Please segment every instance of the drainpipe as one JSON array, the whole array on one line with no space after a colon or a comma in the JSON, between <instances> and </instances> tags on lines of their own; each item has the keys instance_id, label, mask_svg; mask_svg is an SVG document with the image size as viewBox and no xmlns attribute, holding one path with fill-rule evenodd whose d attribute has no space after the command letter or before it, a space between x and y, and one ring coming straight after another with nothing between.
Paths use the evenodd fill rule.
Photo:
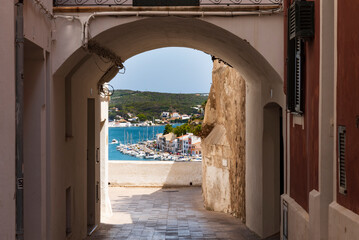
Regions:
<instances>
[{"instance_id":1,"label":"drainpipe","mask_svg":"<svg viewBox=\"0 0 359 240\"><path fill-rule=\"evenodd\" d=\"M277 9L268 10L248 11L221 11L217 12L211 11L136 11L126 11L104 12L95 12L89 15L86 20L82 24L82 41L83 47L87 48L90 37L89 31L89 27L91 20L97 17L120 16L125 16L130 17L128 16L147 17L163 17L167 16L188 17L204 17L208 16L227 17L243 16L254 15L270 15L282 12L283 11L282 6ZM55 16L55 18L58 17L69 18L69 16L59 15Z\"/></svg>"},{"instance_id":2,"label":"drainpipe","mask_svg":"<svg viewBox=\"0 0 359 240\"><path fill-rule=\"evenodd\" d=\"M23 87L24 74L23 76L24 68L24 52L23 15L23 0L19 0L16 6L17 10L16 21L16 29L15 44L16 48L15 52L16 56L16 103L15 107L16 115L15 117L16 121L16 163L15 167L16 179L16 240L24 240L24 221L23 216L24 210L23 205L24 207L23 176L23 107L24 103L23 98L24 94Z\"/></svg>"}]
</instances>

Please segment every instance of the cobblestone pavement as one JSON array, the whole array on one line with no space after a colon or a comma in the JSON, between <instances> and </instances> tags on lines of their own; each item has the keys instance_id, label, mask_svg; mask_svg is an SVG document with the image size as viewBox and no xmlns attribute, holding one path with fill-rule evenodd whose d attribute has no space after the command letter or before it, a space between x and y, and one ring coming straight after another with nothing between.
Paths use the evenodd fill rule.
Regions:
<instances>
[{"instance_id":1,"label":"cobblestone pavement","mask_svg":"<svg viewBox=\"0 0 359 240\"><path fill-rule=\"evenodd\" d=\"M255 240L261 239L250 231L237 219L224 213L220 213L204 210L201 192L201 188L196 187L172 189L148 188L126 188L114 187L110 189L110 195L113 211L113 217L106 219L102 219L102 223L100 227L89 239L113 240L126 239L133 239L137 240L146 239L218 239Z\"/></svg>"}]
</instances>

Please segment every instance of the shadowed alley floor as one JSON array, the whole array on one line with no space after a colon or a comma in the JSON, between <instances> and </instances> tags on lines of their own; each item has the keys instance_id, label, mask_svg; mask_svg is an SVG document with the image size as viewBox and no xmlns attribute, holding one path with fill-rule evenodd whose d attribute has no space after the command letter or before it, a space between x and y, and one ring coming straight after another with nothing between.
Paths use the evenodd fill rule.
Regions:
<instances>
[{"instance_id":1,"label":"shadowed alley floor","mask_svg":"<svg viewBox=\"0 0 359 240\"><path fill-rule=\"evenodd\" d=\"M237 219L229 215L205 210L203 204L201 193L201 188L197 187L171 189L149 188L126 188L114 187L109 189L113 212L113 216L107 219L103 219L101 226L89 239L113 240L122 239L217 239L255 240L261 239L248 229Z\"/></svg>"}]
</instances>

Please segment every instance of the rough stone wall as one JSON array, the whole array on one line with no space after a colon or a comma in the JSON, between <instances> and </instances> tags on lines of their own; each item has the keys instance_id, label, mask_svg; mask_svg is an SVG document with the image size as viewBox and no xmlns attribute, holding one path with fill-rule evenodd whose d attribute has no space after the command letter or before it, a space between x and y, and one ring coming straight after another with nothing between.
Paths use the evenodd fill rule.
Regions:
<instances>
[{"instance_id":1,"label":"rough stone wall","mask_svg":"<svg viewBox=\"0 0 359 240\"><path fill-rule=\"evenodd\" d=\"M244 79L240 76L236 70L216 60L214 62L212 76L212 85L208 100L206 107L206 112L203 127L203 139L202 143L203 157L203 167L202 171L203 175L202 187L205 207L210 210L226 212L231 214L239 218L245 223L245 97L246 89Z\"/></svg>"}]
</instances>

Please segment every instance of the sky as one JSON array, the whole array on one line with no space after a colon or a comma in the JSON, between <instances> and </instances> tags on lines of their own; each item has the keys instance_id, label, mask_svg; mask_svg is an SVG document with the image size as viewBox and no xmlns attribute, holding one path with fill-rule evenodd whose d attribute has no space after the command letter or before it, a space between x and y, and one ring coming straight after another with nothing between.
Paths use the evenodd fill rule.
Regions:
<instances>
[{"instance_id":1,"label":"sky","mask_svg":"<svg viewBox=\"0 0 359 240\"><path fill-rule=\"evenodd\" d=\"M109 83L116 89L126 89L144 91L149 91L175 93L209 93L212 80L212 63L211 56L203 52L194 49L174 47L153 50L139 54L125 61L124 65L126 69L125 74L119 74Z\"/></svg>"}]
</instances>

